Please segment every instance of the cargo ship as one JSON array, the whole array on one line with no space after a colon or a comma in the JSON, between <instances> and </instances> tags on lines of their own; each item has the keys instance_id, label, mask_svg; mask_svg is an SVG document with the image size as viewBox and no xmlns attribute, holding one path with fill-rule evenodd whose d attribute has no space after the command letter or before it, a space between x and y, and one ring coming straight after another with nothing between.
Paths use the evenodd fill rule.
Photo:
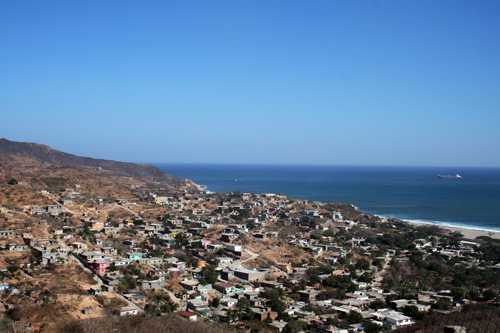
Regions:
<instances>
[{"instance_id":1,"label":"cargo ship","mask_svg":"<svg viewBox=\"0 0 500 333\"><path fill-rule=\"evenodd\" d=\"M437 178L446 179L461 179L462 177L462 176L458 174L454 175L443 175L439 174L438 176L437 174Z\"/></svg>"}]
</instances>

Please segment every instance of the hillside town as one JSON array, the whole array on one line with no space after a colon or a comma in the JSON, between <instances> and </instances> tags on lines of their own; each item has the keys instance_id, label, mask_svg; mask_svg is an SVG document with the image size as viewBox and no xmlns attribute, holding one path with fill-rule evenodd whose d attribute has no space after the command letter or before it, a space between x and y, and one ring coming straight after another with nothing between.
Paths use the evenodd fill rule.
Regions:
<instances>
[{"instance_id":1,"label":"hillside town","mask_svg":"<svg viewBox=\"0 0 500 333\"><path fill-rule=\"evenodd\" d=\"M192 191L170 195L130 186L131 195L125 198L101 197L79 191L79 185L68 188L42 190L39 194L45 204L0 207L1 226L11 226L0 231L1 311L4 325L14 325L32 330L50 328L56 317L80 320L105 316L158 315L173 314L187 321L210 321L236 329L256 331L311 332L377 332L408 327L436 313L454 313L471 304L499 304L500 258L499 243L488 237L471 240L433 225L416 227L395 219L385 219L365 214L350 204L332 204L298 200L274 193L255 194L234 192L226 194ZM52 306L53 314L42 315ZM19 181L8 186L23 186Z\"/></svg>"}]
</instances>

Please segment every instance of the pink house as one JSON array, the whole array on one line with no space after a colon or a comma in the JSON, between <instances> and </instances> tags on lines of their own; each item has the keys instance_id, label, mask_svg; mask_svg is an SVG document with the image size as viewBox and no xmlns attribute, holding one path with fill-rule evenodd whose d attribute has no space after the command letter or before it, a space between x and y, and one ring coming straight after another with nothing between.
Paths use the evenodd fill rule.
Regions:
<instances>
[{"instance_id":1,"label":"pink house","mask_svg":"<svg viewBox=\"0 0 500 333\"><path fill-rule=\"evenodd\" d=\"M104 262L92 262L94 263L90 263L89 266L96 274L102 275L106 273L106 268L107 264Z\"/></svg>"},{"instance_id":2,"label":"pink house","mask_svg":"<svg viewBox=\"0 0 500 333\"><path fill-rule=\"evenodd\" d=\"M237 299L228 297L229 298L224 298L220 301L221 303L229 308L234 307L237 305L238 301Z\"/></svg>"},{"instance_id":3,"label":"pink house","mask_svg":"<svg viewBox=\"0 0 500 333\"><path fill-rule=\"evenodd\" d=\"M206 246L211 245L211 241L209 240L202 240L200 241L202 246Z\"/></svg>"}]
</instances>

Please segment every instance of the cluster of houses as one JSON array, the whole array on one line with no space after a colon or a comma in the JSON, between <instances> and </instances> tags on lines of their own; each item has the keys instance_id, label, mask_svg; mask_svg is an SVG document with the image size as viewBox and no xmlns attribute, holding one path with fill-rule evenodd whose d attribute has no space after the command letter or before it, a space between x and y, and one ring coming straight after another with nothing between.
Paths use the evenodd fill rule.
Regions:
<instances>
[{"instance_id":1,"label":"cluster of houses","mask_svg":"<svg viewBox=\"0 0 500 333\"><path fill-rule=\"evenodd\" d=\"M365 323L370 322L393 329L413 324L412 319L402 313L405 307L412 306L423 312L428 311L431 304L440 298L453 298L447 291L420 293L417 300L399 299L387 303L385 299L398 297L394 291L382 289L376 279L369 282L352 279L358 291L346 293L342 299L320 297L321 289L312 283L297 291L298 299L292 297L292 290L305 279L308 268L315 267L310 263L275 262L271 265L250 266L245 262L252 253L246 250L243 240L245 236L260 239L279 239L279 225L301 226L305 216L316 221L311 230L303 229L298 234L287 235L286 243L308 252L319 263L332 266L333 273L318 277L323 280L332 274L348 274L339 262L353 250L386 263L397 249L377 255L378 247L366 243L366 237L352 237L339 243L335 237L312 238L311 232L331 230L339 231L364 226L342 217L341 212L325 212L318 203L294 201L282 195L266 194L213 195L204 193L187 194L180 197L163 197L150 193L151 201L146 204L169 210L169 217L160 216L152 221L135 218L114 223L88 217L84 213L80 225L70 224L51 232L53 237L46 239L36 239L30 233L16 234L14 230L0 231L0 238L22 238L22 242L6 243L4 250L17 251L33 251L41 265L73 263L77 260L96 275L102 284L88 291L95 296L105 290L111 292L122 292L124 297L137 307L125 307L120 315L136 314L139 308L145 308L144 290L168 292L173 302L177 303L179 316L194 321L201 317L230 323L239 319L236 314L241 298L246 299L254 316L281 331L287 324L271 306L264 296L266 290L280 288L286 291L283 299L286 306L285 312L289 317L304 321L310 327L326 332L347 332L360 331ZM415 249L427 254L429 248L440 253L446 259L462 256L464 252L470 252L480 244L462 241L460 247L440 247L422 238L415 243ZM148 266L149 272L145 278L136 276L136 288L121 289L126 275L121 268L128 266ZM31 207L30 213L36 216L45 214L56 215L66 212L65 205L74 204L71 200L65 199L58 205ZM339 314L348 314L355 312L364 319L356 324L337 319ZM217 281L207 281L205 274L209 265L214 266ZM182 289L174 294L169 291L174 278ZM388 306L378 309L369 308L375 301L383 301ZM189 254L189 261L175 255L174 248ZM380 269L372 265L366 271L374 276L380 273ZM94 236L90 240L81 235L84 228ZM209 236L205 235L216 226L222 231ZM118 203L126 207L130 202L121 198ZM310 309L322 309L324 314L318 314ZM364 275L361 269L356 276Z\"/></svg>"}]
</instances>

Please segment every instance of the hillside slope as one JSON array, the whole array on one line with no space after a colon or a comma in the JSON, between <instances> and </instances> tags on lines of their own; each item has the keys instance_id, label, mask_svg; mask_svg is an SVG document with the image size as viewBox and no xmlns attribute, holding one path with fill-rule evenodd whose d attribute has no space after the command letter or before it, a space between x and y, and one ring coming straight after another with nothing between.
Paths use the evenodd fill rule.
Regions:
<instances>
[{"instance_id":1,"label":"hillside slope","mask_svg":"<svg viewBox=\"0 0 500 333\"><path fill-rule=\"evenodd\" d=\"M86 178L98 180L102 182L115 184L119 186L126 186L137 185L148 188L160 188L165 192L171 193L189 191L197 191L201 190L196 184L189 180L174 177L153 166L84 157L62 152L41 144L10 141L6 139L0 139L0 174L6 178L12 178L29 181L34 179L41 180L49 178L58 183L58 187L69 186L75 182L75 177L80 182L85 182ZM71 180L67 185L65 180Z\"/></svg>"},{"instance_id":2,"label":"hillside slope","mask_svg":"<svg viewBox=\"0 0 500 333\"><path fill-rule=\"evenodd\" d=\"M150 165L142 165L130 163L84 157L62 152L41 144L10 141L4 138L0 140L0 153L4 155L10 156L14 155L28 158L48 163L80 167L85 166L90 167L99 168L125 174L131 177L137 177L142 178L146 177L169 181L173 184L180 185L184 183L184 180L168 175L158 168Z\"/></svg>"}]
</instances>

